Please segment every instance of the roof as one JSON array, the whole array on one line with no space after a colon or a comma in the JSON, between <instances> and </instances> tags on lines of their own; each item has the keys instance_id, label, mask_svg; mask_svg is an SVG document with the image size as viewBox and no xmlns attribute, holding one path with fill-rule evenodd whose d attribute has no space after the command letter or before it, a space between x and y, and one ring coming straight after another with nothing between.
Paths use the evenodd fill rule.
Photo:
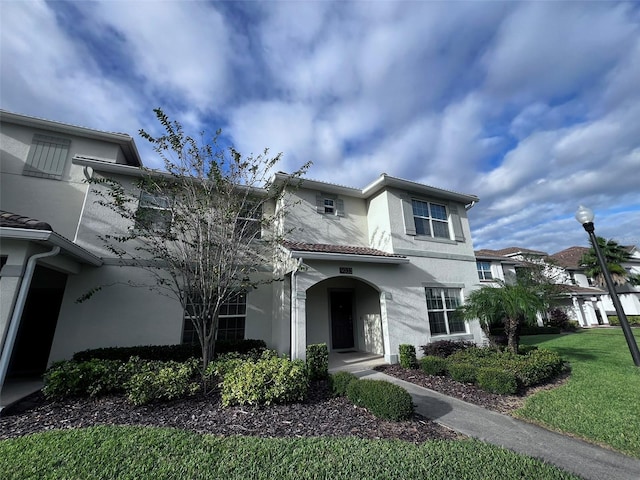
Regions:
<instances>
[{"instance_id":1,"label":"roof","mask_svg":"<svg viewBox=\"0 0 640 480\"><path fill-rule=\"evenodd\" d=\"M492 260L499 261L503 263L513 263L517 264L519 262L509 257L497 254L496 251L492 250L484 249L474 251L475 259L488 260Z\"/></svg>"},{"instance_id":2,"label":"roof","mask_svg":"<svg viewBox=\"0 0 640 480\"><path fill-rule=\"evenodd\" d=\"M582 256L590 250L587 247L573 246L549 256L557 264L562 267L569 269L579 269L581 268L580 264Z\"/></svg>"},{"instance_id":3,"label":"roof","mask_svg":"<svg viewBox=\"0 0 640 480\"><path fill-rule=\"evenodd\" d=\"M461 193L443 189L387 175L383 173L373 182L362 189L321 181L303 178L299 178L300 184L303 188L307 188L329 193L341 194L357 198L367 199L372 197L379 191L389 187L396 188L422 195L445 199L462 203L466 205L472 205L479 201L478 197L474 195ZM288 173L278 172L271 179L271 183L277 183L285 181L291 177Z\"/></svg>"},{"instance_id":4,"label":"roof","mask_svg":"<svg viewBox=\"0 0 640 480\"><path fill-rule=\"evenodd\" d=\"M298 242L284 241L283 246L291 251L306 252L343 254L352 255L362 255L378 257L401 258L406 258L405 256L386 252L379 250L367 247L321 244L313 244Z\"/></svg>"},{"instance_id":5,"label":"roof","mask_svg":"<svg viewBox=\"0 0 640 480\"><path fill-rule=\"evenodd\" d=\"M521 247L517 247L509 247L499 250L494 250L493 252L498 255L508 256L519 255L517 254L532 255L547 256L548 254L547 252L539 251L534 250Z\"/></svg>"},{"instance_id":6,"label":"roof","mask_svg":"<svg viewBox=\"0 0 640 480\"><path fill-rule=\"evenodd\" d=\"M557 286L561 293L573 294L582 295L604 295L608 293L606 291L596 287L584 287L576 285L558 284Z\"/></svg>"},{"instance_id":7,"label":"roof","mask_svg":"<svg viewBox=\"0 0 640 480\"><path fill-rule=\"evenodd\" d=\"M31 229L35 230L54 231L50 224L39 220L13 213L0 210L0 227L19 228Z\"/></svg>"}]
</instances>

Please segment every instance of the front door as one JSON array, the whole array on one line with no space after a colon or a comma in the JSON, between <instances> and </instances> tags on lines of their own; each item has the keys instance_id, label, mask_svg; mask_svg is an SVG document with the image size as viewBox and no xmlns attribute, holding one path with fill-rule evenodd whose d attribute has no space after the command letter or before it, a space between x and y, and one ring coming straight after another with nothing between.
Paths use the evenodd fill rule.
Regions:
<instances>
[{"instance_id":1,"label":"front door","mask_svg":"<svg viewBox=\"0 0 640 480\"><path fill-rule=\"evenodd\" d=\"M332 343L332 349L348 349L354 347L353 318L353 291L330 291L330 298L331 323Z\"/></svg>"}]
</instances>

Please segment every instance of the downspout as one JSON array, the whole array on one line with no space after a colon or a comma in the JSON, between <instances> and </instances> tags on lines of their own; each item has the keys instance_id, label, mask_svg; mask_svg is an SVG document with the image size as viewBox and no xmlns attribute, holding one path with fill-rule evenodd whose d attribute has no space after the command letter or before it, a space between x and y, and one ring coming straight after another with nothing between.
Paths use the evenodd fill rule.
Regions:
<instances>
[{"instance_id":1,"label":"downspout","mask_svg":"<svg viewBox=\"0 0 640 480\"><path fill-rule=\"evenodd\" d=\"M55 246L50 251L32 255L27 262L24 275L23 276L13 312L9 323L9 327L3 345L2 354L0 358L0 391L2 390L13 350L26 300L37 261L43 258L56 256L60 251L60 246Z\"/></svg>"}]
</instances>

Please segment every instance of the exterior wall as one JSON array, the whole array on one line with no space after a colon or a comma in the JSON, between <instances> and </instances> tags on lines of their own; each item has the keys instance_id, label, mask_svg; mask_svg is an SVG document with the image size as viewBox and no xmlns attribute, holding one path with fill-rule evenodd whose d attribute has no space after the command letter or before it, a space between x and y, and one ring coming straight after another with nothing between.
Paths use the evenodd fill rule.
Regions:
<instances>
[{"instance_id":1,"label":"exterior wall","mask_svg":"<svg viewBox=\"0 0 640 480\"><path fill-rule=\"evenodd\" d=\"M371 247L377 249L390 253L393 252L391 219L390 219L388 203L388 194L385 190L368 200L368 207L367 214L368 218L369 236L369 242Z\"/></svg>"},{"instance_id":2,"label":"exterior wall","mask_svg":"<svg viewBox=\"0 0 640 480\"><path fill-rule=\"evenodd\" d=\"M2 179L0 193L0 203L4 210L42 220L52 225L54 231L69 239L74 239L80 216L87 186L84 180L83 168L72 164L73 155L83 155L95 157L114 162L124 162L121 148L117 144L18 125L2 122L0 133L0 175ZM71 142L63 175L61 180L33 177L22 174L33 138L36 133L69 139Z\"/></svg>"},{"instance_id":3,"label":"exterior wall","mask_svg":"<svg viewBox=\"0 0 640 480\"><path fill-rule=\"evenodd\" d=\"M337 245L369 246L367 235L367 217L365 200L347 196L337 195L336 198L342 200L344 204L344 216L318 213L316 205L316 196L322 191L301 188L289 194L287 201L293 203L293 207L289 211L285 218L285 232L289 232L285 237L299 242L314 243L323 243Z\"/></svg>"}]
</instances>

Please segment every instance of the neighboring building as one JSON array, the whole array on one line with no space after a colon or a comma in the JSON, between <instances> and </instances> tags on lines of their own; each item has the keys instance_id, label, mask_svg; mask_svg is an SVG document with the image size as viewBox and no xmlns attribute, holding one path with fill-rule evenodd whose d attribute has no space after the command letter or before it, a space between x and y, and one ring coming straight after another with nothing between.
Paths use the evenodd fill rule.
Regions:
<instances>
[{"instance_id":1,"label":"neighboring building","mask_svg":"<svg viewBox=\"0 0 640 480\"><path fill-rule=\"evenodd\" d=\"M237 296L221 314L219 338L262 338L268 346L296 358L304 358L307 344L326 342L332 352L358 350L383 355L388 362L397 362L399 344L408 343L418 346L439 339L484 340L478 323L455 320L452 313L478 282L467 212L478 200L477 196L447 191L383 174L363 189L304 179L301 187L287 192L295 205L284 220L283 231L291 231L274 267L285 279ZM0 362L0 389L4 375L42 373L50 362L70 358L74 352L90 348L150 344L173 344L191 340L193 333L178 301L132 285L148 282L148 272L122 262L106 249L98 236L115 232L127 225L108 208L97 203L101 186L83 181L96 176L115 179L130 187L141 174L141 162L132 138L124 134L107 133L0 111L2 147L2 214L0 218L0 273L2 358ZM109 284L83 304L75 301L91 288ZM162 217L161 206L141 194L139 208L155 208ZM278 173L271 181L282 182L287 175Z\"/></svg>"},{"instance_id":2,"label":"neighboring building","mask_svg":"<svg viewBox=\"0 0 640 480\"><path fill-rule=\"evenodd\" d=\"M583 327L609 324L608 316L616 315L613 303L606 290L593 284L593 280L587 277L580 263L582 257L589 249L585 247L574 246L551 255L547 253L518 247L511 247L499 250L480 250L475 252L478 268L478 273L481 283L491 283L491 279L486 276L508 282L514 280L517 268L527 268L527 263L531 262L544 264L549 278L563 287L558 306L564 309L571 319ZM618 288L618 295L626 315L640 315L640 288L628 284ZM626 247L632 257L625 267L632 275L640 271L640 254L636 247Z\"/></svg>"}]
</instances>

